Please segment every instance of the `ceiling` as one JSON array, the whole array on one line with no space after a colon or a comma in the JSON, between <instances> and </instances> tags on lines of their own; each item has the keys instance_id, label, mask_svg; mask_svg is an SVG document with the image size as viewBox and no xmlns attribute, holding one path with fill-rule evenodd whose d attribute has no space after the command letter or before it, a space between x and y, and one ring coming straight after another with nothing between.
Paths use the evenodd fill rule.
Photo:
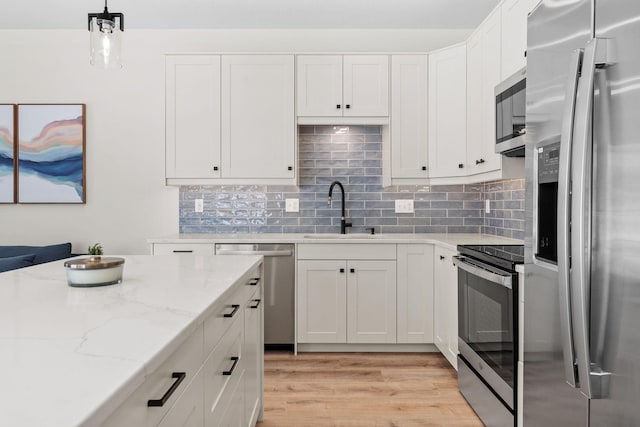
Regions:
<instances>
[{"instance_id":1,"label":"ceiling","mask_svg":"<svg viewBox=\"0 0 640 427\"><path fill-rule=\"evenodd\" d=\"M110 0L109 12L123 12L125 29L221 29L465 29L476 28L500 0ZM101 0L20 0L7 3L0 14L0 29L85 29L87 24L87 13L101 12L104 5Z\"/></svg>"}]
</instances>

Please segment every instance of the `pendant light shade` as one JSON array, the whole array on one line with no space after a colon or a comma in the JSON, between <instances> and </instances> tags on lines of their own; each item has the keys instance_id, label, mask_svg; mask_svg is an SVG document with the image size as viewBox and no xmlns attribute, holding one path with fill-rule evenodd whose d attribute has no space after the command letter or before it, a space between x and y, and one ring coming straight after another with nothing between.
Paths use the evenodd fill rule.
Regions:
<instances>
[{"instance_id":1,"label":"pendant light shade","mask_svg":"<svg viewBox=\"0 0 640 427\"><path fill-rule=\"evenodd\" d=\"M88 28L90 32L90 64L105 68L121 68L122 64L121 35L124 30L124 26L123 21L124 17L122 13L109 13L106 0L103 13L88 13Z\"/></svg>"}]
</instances>

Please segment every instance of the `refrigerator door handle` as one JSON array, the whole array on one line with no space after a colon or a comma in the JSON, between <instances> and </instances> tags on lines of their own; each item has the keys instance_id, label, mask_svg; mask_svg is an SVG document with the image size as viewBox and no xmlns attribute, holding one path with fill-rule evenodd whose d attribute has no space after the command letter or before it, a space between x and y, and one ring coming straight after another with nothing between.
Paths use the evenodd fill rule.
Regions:
<instances>
[{"instance_id":1,"label":"refrigerator door handle","mask_svg":"<svg viewBox=\"0 0 640 427\"><path fill-rule=\"evenodd\" d=\"M562 123L558 185L558 258L560 320L565 378L567 383L573 387L579 387L571 317L570 268L570 210L569 206L570 200L570 186L571 160L577 89L583 55L583 49L577 49L572 53L567 81Z\"/></svg>"},{"instance_id":2,"label":"refrigerator door handle","mask_svg":"<svg viewBox=\"0 0 640 427\"><path fill-rule=\"evenodd\" d=\"M590 344L590 288L591 220L592 144L591 133L594 86L596 67L600 65L597 60L597 55L602 53L599 46L605 47L604 40L591 39L584 52L581 78L578 85L575 119L575 134L572 151L571 178L572 182L571 205L571 269L570 276L572 317L578 373L582 393L589 398L594 399L605 398L608 393L609 374L596 365L591 363Z\"/></svg>"}]
</instances>

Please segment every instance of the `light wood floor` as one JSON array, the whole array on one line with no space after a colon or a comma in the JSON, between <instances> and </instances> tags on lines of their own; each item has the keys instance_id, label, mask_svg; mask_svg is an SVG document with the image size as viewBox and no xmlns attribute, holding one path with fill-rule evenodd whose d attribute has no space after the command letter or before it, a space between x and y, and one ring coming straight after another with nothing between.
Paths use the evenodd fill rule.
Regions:
<instances>
[{"instance_id":1,"label":"light wood floor","mask_svg":"<svg viewBox=\"0 0 640 427\"><path fill-rule=\"evenodd\" d=\"M265 403L264 420L258 427L300 427L333 426L339 427L426 426L479 426L483 425L458 391L456 373L440 353L303 353L296 356L287 352L265 352Z\"/></svg>"}]
</instances>

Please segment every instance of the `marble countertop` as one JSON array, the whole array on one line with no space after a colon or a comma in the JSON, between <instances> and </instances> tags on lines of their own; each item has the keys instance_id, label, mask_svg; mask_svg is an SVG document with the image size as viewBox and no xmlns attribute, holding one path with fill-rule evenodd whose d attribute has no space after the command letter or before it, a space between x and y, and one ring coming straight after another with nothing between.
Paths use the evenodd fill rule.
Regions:
<instances>
[{"instance_id":1,"label":"marble countertop","mask_svg":"<svg viewBox=\"0 0 640 427\"><path fill-rule=\"evenodd\" d=\"M67 286L64 260L0 274L0 366L4 367L0 397L0 427L11 427L96 425L123 402L144 380L147 374L156 369L206 317L218 299L227 295L239 279L262 260L260 256L191 257L157 256L126 256L122 284L93 288L75 288Z\"/></svg>"},{"instance_id":2,"label":"marble countertop","mask_svg":"<svg viewBox=\"0 0 640 427\"><path fill-rule=\"evenodd\" d=\"M282 234L177 234L164 237L147 239L147 243L275 243L407 243L428 243L435 244L455 250L457 244L522 244L522 241L493 235L464 233L441 234L437 233L413 234L377 234L372 236L367 234L349 234L345 236L338 234L302 234L284 233Z\"/></svg>"}]
</instances>

